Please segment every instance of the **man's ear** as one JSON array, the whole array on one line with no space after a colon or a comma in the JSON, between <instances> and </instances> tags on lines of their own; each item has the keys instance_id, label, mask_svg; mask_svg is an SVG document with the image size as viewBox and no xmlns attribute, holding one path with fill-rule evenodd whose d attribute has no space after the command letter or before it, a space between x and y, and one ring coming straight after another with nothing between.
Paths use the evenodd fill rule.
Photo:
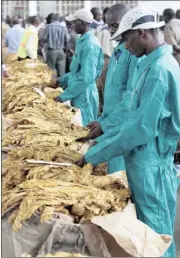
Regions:
<instances>
[{"instance_id":1,"label":"man's ear","mask_svg":"<svg viewBox=\"0 0 180 258\"><path fill-rule=\"evenodd\" d=\"M139 29L137 30L139 37L143 38L145 35L145 30L143 29Z\"/></svg>"}]
</instances>

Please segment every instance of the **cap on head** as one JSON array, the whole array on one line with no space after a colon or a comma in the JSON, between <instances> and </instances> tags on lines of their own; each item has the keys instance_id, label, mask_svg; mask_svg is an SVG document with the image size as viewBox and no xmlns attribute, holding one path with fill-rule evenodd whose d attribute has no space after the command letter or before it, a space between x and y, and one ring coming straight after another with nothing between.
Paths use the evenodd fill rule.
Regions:
<instances>
[{"instance_id":1,"label":"cap on head","mask_svg":"<svg viewBox=\"0 0 180 258\"><path fill-rule=\"evenodd\" d=\"M92 23L93 21L93 16L91 12L89 10L85 9L81 9L77 10L74 14L71 14L64 18L68 21L71 22L76 20L79 19L88 23Z\"/></svg>"},{"instance_id":2,"label":"cap on head","mask_svg":"<svg viewBox=\"0 0 180 258\"><path fill-rule=\"evenodd\" d=\"M165 23L163 22L159 22L159 17L158 12L154 10L149 8L139 7L135 7L128 11L123 17L119 25L119 27L117 31L113 36L111 39L119 39L123 33L129 31L129 30L146 29L152 29L159 28L165 25Z\"/></svg>"}]
</instances>

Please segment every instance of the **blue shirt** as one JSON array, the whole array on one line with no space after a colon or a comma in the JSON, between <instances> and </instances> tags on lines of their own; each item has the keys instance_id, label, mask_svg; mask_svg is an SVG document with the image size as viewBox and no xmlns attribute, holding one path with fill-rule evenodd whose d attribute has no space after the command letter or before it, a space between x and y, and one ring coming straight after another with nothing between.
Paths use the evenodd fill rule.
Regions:
<instances>
[{"instance_id":1,"label":"blue shirt","mask_svg":"<svg viewBox=\"0 0 180 258\"><path fill-rule=\"evenodd\" d=\"M68 42L70 38L67 28L58 21L53 21L53 22L47 25L45 29L44 38L44 39L47 44L47 48L56 49L62 49L66 48Z\"/></svg>"},{"instance_id":2,"label":"blue shirt","mask_svg":"<svg viewBox=\"0 0 180 258\"><path fill-rule=\"evenodd\" d=\"M24 30L18 23L17 25L15 25L6 32L5 37L5 44L8 48L8 53L17 53Z\"/></svg>"}]
</instances>

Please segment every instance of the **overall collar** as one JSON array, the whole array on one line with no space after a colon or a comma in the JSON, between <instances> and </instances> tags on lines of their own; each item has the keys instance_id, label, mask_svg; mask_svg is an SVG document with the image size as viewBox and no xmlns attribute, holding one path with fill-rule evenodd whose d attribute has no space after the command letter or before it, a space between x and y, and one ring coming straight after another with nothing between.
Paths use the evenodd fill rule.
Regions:
<instances>
[{"instance_id":1,"label":"overall collar","mask_svg":"<svg viewBox=\"0 0 180 258\"><path fill-rule=\"evenodd\" d=\"M123 52L127 51L126 50L125 45L124 43L122 43L118 44L114 49L114 52L118 52L119 50Z\"/></svg>"},{"instance_id":2,"label":"overall collar","mask_svg":"<svg viewBox=\"0 0 180 258\"><path fill-rule=\"evenodd\" d=\"M162 56L171 54L172 52L172 46L165 44L162 45L158 47L143 59L139 64L139 69L143 71L156 59L157 59Z\"/></svg>"},{"instance_id":3,"label":"overall collar","mask_svg":"<svg viewBox=\"0 0 180 258\"><path fill-rule=\"evenodd\" d=\"M93 31L94 30L90 30L87 32L78 39L78 42L80 42L88 38L92 35Z\"/></svg>"}]
</instances>

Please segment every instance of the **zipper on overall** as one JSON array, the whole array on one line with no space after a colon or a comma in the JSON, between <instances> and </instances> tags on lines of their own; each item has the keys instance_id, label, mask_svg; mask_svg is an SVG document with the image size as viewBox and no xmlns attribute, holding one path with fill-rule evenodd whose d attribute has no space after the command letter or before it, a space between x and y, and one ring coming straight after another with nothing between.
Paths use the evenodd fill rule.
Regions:
<instances>
[{"instance_id":1,"label":"zipper on overall","mask_svg":"<svg viewBox=\"0 0 180 258\"><path fill-rule=\"evenodd\" d=\"M142 80L145 76L147 73L149 69L148 67L143 73L140 78L138 82L131 95L131 98L130 103L128 108L132 107L131 106L134 95L134 94L138 92L138 88Z\"/></svg>"}]
</instances>

